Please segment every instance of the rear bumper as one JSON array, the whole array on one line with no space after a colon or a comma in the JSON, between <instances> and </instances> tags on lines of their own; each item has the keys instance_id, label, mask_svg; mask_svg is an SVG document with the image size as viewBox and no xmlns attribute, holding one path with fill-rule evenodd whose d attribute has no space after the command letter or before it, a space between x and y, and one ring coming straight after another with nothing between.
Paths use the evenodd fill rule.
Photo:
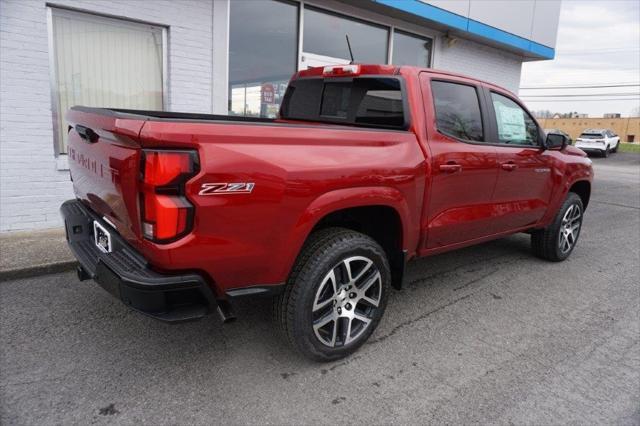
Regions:
<instances>
[{"instance_id":1,"label":"rear bumper","mask_svg":"<svg viewBox=\"0 0 640 426\"><path fill-rule=\"evenodd\" d=\"M606 145L597 145L591 144L587 145L579 143L575 143L575 147L580 149L586 152L604 152L606 149Z\"/></svg>"},{"instance_id":2,"label":"rear bumper","mask_svg":"<svg viewBox=\"0 0 640 426\"><path fill-rule=\"evenodd\" d=\"M78 275L81 280L91 278L111 294L133 309L157 319L168 322L179 322L199 319L218 309L223 309L216 299L212 290L202 276L193 273L176 275L161 274L151 269L147 261L136 251L107 223L78 200L69 200L62 205L60 210L64 219L68 244L79 263ZM93 227L94 219L110 231L112 242L112 253L104 253L94 244Z\"/></svg>"}]
</instances>

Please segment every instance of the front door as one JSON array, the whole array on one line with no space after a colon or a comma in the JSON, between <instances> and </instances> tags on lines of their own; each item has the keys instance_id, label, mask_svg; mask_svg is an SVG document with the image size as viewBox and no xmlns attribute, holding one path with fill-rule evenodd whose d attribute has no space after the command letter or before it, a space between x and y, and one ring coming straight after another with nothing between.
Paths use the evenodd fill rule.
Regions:
<instances>
[{"instance_id":1,"label":"front door","mask_svg":"<svg viewBox=\"0 0 640 426\"><path fill-rule=\"evenodd\" d=\"M552 156L542 148L543 136L535 121L523 107L505 93L499 93L486 89L485 95L495 121L495 130L491 136L492 143L496 144L497 160L499 165L498 178L493 198L495 212L494 233L505 232L535 224L546 212L553 186L554 165Z\"/></svg>"},{"instance_id":2,"label":"front door","mask_svg":"<svg viewBox=\"0 0 640 426\"><path fill-rule=\"evenodd\" d=\"M487 125L482 98L482 88L451 76L439 79L437 75L422 73L421 82L424 97L431 170L431 183L426 192L427 203L423 220L423 234L422 251L443 249L457 244L462 244L489 234L492 223L492 209L491 200L498 173L495 147L486 144Z\"/></svg>"}]
</instances>

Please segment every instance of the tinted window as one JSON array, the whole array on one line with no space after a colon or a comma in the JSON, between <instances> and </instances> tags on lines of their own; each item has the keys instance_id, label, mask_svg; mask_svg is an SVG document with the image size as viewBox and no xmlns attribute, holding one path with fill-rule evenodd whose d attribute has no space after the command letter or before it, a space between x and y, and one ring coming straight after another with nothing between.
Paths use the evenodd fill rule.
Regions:
<instances>
[{"instance_id":1,"label":"tinted window","mask_svg":"<svg viewBox=\"0 0 640 426\"><path fill-rule=\"evenodd\" d=\"M514 101L504 96L495 93L491 93L492 101L496 117L499 143L522 145L538 145L538 128L535 122L524 109L523 109Z\"/></svg>"},{"instance_id":2,"label":"tinted window","mask_svg":"<svg viewBox=\"0 0 640 426\"><path fill-rule=\"evenodd\" d=\"M436 81L432 81L431 85L432 89L436 113L436 119L437 127L440 132L457 138L474 141L483 141L484 139L481 114L477 92L474 87L455 83Z\"/></svg>"},{"instance_id":3,"label":"tinted window","mask_svg":"<svg viewBox=\"0 0 640 426\"><path fill-rule=\"evenodd\" d=\"M398 31L394 31L393 44L392 63L396 65L408 65L426 67L430 66L430 60L432 44L430 39L408 34Z\"/></svg>"},{"instance_id":4,"label":"tinted window","mask_svg":"<svg viewBox=\"0 0 640 426\"><path fill-rule=\"evenodd\" d=\"M322 98L321 111L321 115L332 117L346 118L348 110L350 97L351 87L351 83L326 83L324 86L324 92Z\"/></svg>"},{"instance_id":5,"label":"tinted window","mask_svg":"<svg viewBox=\"0 0 640 426\"><path fill-rule=\"evenodd\" d=\"M604 136L600 133L582 133L579 137L583 139L602 139L603 137Z\"/></svg>"},{"instance_id":6,"label":"tinted window","mask_svg":"<svg viewBox=\"0 0 640 426\"><path fill-rule=\"evenodd\" d=\"M387 124L397 126L402 126L404 122L402 94L398 87L397 89L386 89L382 90L368 89L358 106L355 119L356 123Z\"/></svg>"},{"instance_id":7,"label":"tinted window","mask_svg":"<svg viewBox=\"0 0 640 426\"><path fill-rule=\"evenodd\" d=\"M291 82L284 99L281 112L282 118L316 121L369 125L377 127L404 128L405 122L401 85L398 79L365 77L339 82L327 82L319 78L302 79Z\"/></svg>"},{"instance_id":8,"label":"tinted window","mask_svg":"<svg viewBox=\"0 0 640 426\"><path fill-rule=\"evenodd\" d=\"M304 10L303 43L303 51L335 58L350 59L349 52L345 36L348 35L356 63L376 63L383 64L387 63L387 46L388 32L386 28L373 25L367 23L311 8L306 6ZM262 3L254 1L250 3Z\"/></svg>"},{"instance_id":9,"label":"tinted window","mask_svg":"<svg viewBox=\"0 0 640 426\"><path fill-rule=\"evenodd\" d=\"M252 116L275 117L291 74L295 72L297 67L298 18L298 9L297 5L276 1L235 0L230 2L229 65L229 110L230 114Z\"/></svg>"}]
</instances>

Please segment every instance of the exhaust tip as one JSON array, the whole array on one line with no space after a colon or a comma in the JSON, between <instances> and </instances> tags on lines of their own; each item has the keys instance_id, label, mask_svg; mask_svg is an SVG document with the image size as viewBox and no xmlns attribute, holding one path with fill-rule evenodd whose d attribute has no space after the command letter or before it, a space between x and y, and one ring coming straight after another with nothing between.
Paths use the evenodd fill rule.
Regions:
<instances>
[{"instance_id":1,"label":"exhaust tip","mask_svg":"<svg viewBox=\"0 0 640 426\"><path fill-rule=\"evenodd\" d=\"M220 317L222 322L226 324L227 323L234 322L237 318L234 311L232 305L228 301L224 300L218 300L217 305L217 311Z\"/></svg>"}]
</instances>

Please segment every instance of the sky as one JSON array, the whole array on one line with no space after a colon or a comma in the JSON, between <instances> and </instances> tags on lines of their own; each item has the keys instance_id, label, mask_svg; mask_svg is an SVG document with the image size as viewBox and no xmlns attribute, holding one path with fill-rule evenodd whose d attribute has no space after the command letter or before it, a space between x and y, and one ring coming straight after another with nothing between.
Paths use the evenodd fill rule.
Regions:
<instances>
[{"instance_id":1,"label":"sky","mask_svg":"<svg viewBox=\"0 0 640 426\"><path fill-rule=\"evenodd\" d=\"M546 61L525 62L522 69L520 96L531 111L548 110L555 112L572 112L587 113L591 117L600 117L604 113L620 112L623 116L638 115L640 107L640 36L640 0L562 0L555 59ZM626 87L562 89L524 89L531 87L607 85L622 84ZM599 96L578 96L552 97L540 95L579 95L594 94ZM630 94L621 96L617 94Z\"/></svg>"}]
</instances>

